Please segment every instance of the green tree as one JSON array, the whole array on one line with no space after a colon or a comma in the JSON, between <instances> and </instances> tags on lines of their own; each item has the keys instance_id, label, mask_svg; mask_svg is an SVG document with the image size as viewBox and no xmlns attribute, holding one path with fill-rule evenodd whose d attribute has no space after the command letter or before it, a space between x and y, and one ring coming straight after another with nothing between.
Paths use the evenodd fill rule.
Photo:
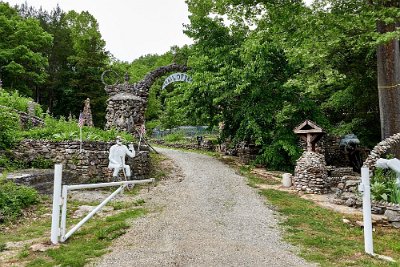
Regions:
<instances>
[{"instance_id":1,"label":"green tree","mask_svg":"<svg viewBox=\"0 0 400 267\"><path fill-rule=\"evenodd\" d=\"M18 90L22 93L28 96L32 96L32 89L45 83L47 76L45 70L48 65L48 61L43 51L52 44L52 37L41 28L39 22L32 18L25 19L20 16L16 9L12 8L6 3L0 2L0 73L4 88Z\"/></svg>"}]
</instances>

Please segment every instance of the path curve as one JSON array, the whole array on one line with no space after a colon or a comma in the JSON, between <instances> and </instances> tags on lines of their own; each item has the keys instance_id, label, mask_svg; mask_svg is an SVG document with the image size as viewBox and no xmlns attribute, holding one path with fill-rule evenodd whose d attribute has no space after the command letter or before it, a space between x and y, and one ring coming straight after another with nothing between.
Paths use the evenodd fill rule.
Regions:
<instances>
[{"instance_id":1,"label":"path curve","mask_svg":"<svg viewBox=\"0 0 400 267\"><path fill-rule=\"evenodd\" d=\"M128 233L117 240L112 247L112 251L96 262L94 266L315 266L298 257L292 252L296 249L282 241L277 219L272 210L268 209L263 200L255 190L246 185L246 178L235 174L235 171L217 160L208 156L193 153L157 148L160 152L173 159L182 171L183 179L175 179L159 185L143 197L153 212L133 222L133 226Z\"/></svg>"}]
</instances>

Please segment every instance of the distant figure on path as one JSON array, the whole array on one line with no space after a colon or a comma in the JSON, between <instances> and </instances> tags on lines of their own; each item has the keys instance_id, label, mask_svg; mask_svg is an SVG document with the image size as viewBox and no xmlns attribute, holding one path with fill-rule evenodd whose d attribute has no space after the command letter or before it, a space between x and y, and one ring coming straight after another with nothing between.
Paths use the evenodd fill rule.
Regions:
<instances>
[{"instance_id":1,"label":"distant figure on path","mask_svg":"<svg viewBox=\"0 0 400 267\"><path fill-rule=\"evenodd\" d=\"M131 175L131 171L130 166L125 164L125 158L127 154L130 157L135 157L135 152L132 142L130 145L129 143L129 148L125 145L122 144L121 137L117 136L116 140L116 144L115 144L110 148L109 155L109 163L108 167L109 169L113 169L113 181L117 181L119 180L118 175L119 171L122 169L124 173L125 179L130 180Z\"/></svg>"}]
</instances>

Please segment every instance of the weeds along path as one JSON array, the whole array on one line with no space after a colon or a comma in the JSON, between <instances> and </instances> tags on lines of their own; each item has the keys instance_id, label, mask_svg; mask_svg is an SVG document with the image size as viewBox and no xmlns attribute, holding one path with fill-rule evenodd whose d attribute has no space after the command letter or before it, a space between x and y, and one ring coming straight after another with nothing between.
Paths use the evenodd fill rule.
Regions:
<instances>
[{"instance_id":1,"label":"weeds along path","mask_svg":"<svg viewBox=\"0 0 400 267\"><path fill-rule=\"evenodd\" d=\"M128 233L117 240L112 247L110 253L104 256L92 265L97 266L313 266L294 254L295 249L282 241L276 218L255 190L246 185L246 178L235 174L235 171L217 160L208 156L191 153L158 148L160 152L171 158L180 168L182 178L164 182L143 196L151 213L134 222Z\"/></svg>"}]
</instances>

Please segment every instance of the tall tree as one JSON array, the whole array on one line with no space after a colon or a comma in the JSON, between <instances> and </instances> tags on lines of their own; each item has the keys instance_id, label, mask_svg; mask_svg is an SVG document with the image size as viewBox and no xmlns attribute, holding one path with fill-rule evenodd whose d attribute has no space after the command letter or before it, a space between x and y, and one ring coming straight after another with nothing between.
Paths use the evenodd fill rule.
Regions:
<instances>
[{"instance_id":1,"label":"tall tree","mask_svg":"<svg viewBox=\"0 0 400 267\"><path fill-rule=\"evenodd\" d=\"M32 18L22 18L18 13L16 9L12 8L6 3L0 2L0 76L3 82L3 87L7 89L18 89L23 95L32 96L32 88L37 87L46 82L47 76L45 70L48 65L48 61L43 51L52 44L52 37L41 28L38 21Z\"/></svg>"},{"instance_id":2,"label":"tall tree","mask_svg":"<svg viewBox=\"0 0 400 267\"><path fill-rule=\"evenodd\" d=\"M388 9L394 9L393 11L398 14L397 18L390 20L386 19L386 21L382 19L377 22L377 31L382 35L390 35L389 39L378 46L377 53L379 103L380 109L381 132L382 140L392 135L400 132L400 62L399 35L393 36L400 27L400 2L392 0L380 1L375 1L370 0L369 3L374 6L377 10Z\"/></svg>"}]
</instances>

